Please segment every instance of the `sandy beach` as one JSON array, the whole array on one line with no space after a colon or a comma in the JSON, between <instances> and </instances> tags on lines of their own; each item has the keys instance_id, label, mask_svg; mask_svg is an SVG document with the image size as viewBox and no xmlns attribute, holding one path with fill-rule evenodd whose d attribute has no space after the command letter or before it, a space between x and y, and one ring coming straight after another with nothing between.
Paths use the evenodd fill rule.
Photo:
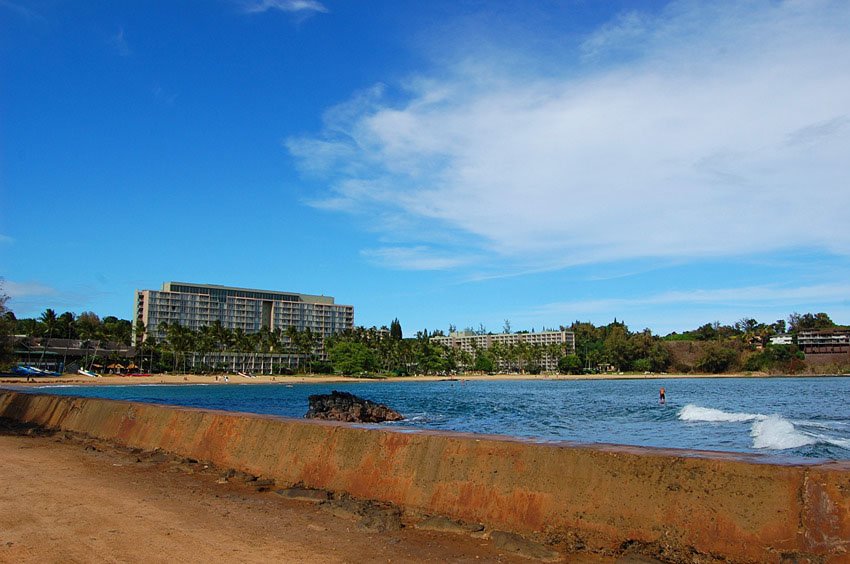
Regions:
<instances>
[{"instance_id":1,"label":"sandy beach","mask_svg":"<svg viewBox=\"0 0 850 564\"><path fill-rule=\"evenodd\" d=\"M64 433L40 432L0 421L0 456L4 461L4 479L0 487L0 562L88 562L92 561L157 562L215 561L234 562L524 562L528 560L496 548L490 540L410 528L380 532L358 529L357 523L307 502L290 500L233 479L222 484L221 470L163 455L151 455ZM579 562L612 562L589 554L577 554Z\"/></svg>"},{"instance_id":2,"label":"sandy beach","mask_svg":"<svg viewBox=\"0 0 850 564\"><path fill-rule=\"evenodd\" d=\"M148 376L104 375L97 378L84 376L77 374L67 374L60 377L46 377L28 378L24 376L4 375L0 377L0 385L7 384L26 386L55 385L120 385L167 384L174 385L197 384L215 385L333 383L442 381L450 379L472 381L496 381L529 380L536 381L559 380L671 379L676 378L692 379L699 378L767 378L780 376L762 373L697 374L613 374L576 375L546 374L537 375L517 374L459 375L455 376L421 375L404 377L364 378L314 374L300 375L259 375L250 377L228 374L225 382L225 374L213 375L178 374L156 374ZM796 375L800 377L818 377L826 375Z\"/></svg>"}]
</instances>

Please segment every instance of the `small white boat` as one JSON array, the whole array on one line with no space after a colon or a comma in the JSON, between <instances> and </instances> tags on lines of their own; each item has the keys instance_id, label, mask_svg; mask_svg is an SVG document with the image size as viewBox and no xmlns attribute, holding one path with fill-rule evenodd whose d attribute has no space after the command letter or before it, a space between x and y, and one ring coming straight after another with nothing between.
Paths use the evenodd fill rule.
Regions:
<instances>
[{"instance_id":1,"label":"small white boat","mask_svg":"<svg viewBox=\"0 0 850 564\"><path fill-rule=\"evenodd\" d=\"M77 372L82 375L90 377L100 377L100 375L92 371L81 368L79 368Z\"/></svg>"}]
</instances>

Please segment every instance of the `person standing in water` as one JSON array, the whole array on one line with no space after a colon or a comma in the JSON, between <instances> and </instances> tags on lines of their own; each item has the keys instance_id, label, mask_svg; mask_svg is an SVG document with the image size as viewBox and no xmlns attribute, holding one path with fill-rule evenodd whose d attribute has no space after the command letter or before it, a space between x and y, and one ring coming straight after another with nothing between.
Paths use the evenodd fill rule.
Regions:
<instances>
[{"instance_id":1,"label":"person standing in water","mask_svg":"<svg viewBox=\"0 0 850 564\"><path fill-rule=\"evenodd\" d=\"M666 402L666 397L665 388L661 386L659 393L659 403L661 404L665 404Z\"/></svg>"}]
</instances>

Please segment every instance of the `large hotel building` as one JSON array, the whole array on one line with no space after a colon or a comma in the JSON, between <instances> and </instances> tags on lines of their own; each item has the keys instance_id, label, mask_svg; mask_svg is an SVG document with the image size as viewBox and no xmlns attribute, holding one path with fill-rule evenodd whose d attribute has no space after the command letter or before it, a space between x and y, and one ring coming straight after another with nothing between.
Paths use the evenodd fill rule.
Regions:
<instances>
[{"instance_id":1,"label":"large hotel building","mask_svg":"<svg viewBox=\"0 0 850 564\"><path fill-rule=\"evenodd\" d=\"M141 320L149 334L156 335L158 340L166 336L160 332L161 323L176 324L196 330L219 321L224 327L232 330L240 329L246 333L255 333L265 329L273 331L293 327L301 331L309 328L313 333L326 337L354 327L354 306L336 304L333 297L178 282L164 282L161 290L137 290L134 311L134 329Z\"/></svg>"}]
</instances>

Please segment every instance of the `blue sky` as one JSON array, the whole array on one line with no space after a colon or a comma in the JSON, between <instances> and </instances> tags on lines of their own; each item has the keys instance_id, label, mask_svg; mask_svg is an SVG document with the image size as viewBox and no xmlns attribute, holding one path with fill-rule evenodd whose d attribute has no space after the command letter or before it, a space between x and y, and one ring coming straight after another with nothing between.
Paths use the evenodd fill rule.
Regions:
<instances>
[{"instance_id":1,"label":"blue sky","mask_svg":"<svg viewBox=\"0 0 850 564\"><path fill-rule=\"evenodd\" d=\"M554 327L577 319L605 323L615 318L662 333L748 317L770 322L796 311L828 311L837 322L850 323L850 5L845 1L761 2L442 1L216 0L179 2L0 0L0 275L17 316L36 316L47 307L131 318L134 289L154 289L171 280L326 294L354 306L357 324L383 325L398 316L405 331L483 325L498 332L507 318L515 329Z\"/></svg>"}]
</instances>

